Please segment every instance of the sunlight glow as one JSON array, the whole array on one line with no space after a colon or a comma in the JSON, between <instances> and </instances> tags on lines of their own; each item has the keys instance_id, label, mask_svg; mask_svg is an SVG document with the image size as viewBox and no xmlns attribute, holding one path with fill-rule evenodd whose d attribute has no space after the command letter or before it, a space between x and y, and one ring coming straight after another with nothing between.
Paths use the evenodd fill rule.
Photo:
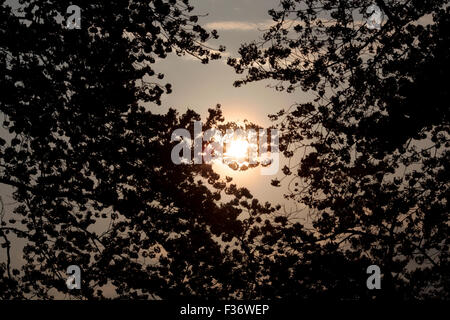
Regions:
<instances>
[{"instance_id":1,"label":"sunlight glow","mask_svg":"<svg viewBox=\"0 0 450 320\"><path fill-rule=\"evenodd\" d=\"M226 149L225 155L236 160L242 160L248 158L249 142L243 139L236 139L234 140L233 140L227 144Z\"/></svg>"}]
</instances>

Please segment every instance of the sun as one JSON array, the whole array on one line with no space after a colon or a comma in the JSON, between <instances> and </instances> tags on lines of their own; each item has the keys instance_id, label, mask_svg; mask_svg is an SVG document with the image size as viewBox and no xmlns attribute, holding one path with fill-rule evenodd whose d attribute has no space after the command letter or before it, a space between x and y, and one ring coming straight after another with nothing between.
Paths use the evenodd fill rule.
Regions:
<instances>
[{"instance_id":1,"label":"sun","mask_svg":"<svg viewBox=\"0 0 450 320\"><path fill-rule=\"evenodd\" d=\"M225 156L226 156L235 160L244 160L248 157L249 145L248 141L244 139L235 139L226 144Z\"/></svg>"}]
</instances>

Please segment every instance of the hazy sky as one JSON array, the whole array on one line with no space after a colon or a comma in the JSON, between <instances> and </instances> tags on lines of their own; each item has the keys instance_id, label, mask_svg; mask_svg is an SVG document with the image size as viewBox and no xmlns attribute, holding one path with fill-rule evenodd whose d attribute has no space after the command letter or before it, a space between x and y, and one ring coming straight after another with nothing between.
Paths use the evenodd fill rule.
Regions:
<instances>
[{"instance_id":1,"label":"hazy sky","mask_svg":"<svg viewBox=\"0 0 450 320\"><path fill-rule=\"evenodd\" d=\"M216 29L221 37L208 43L216 48L220 45L225 45L227 49L222 60L218 61L213 61L206 65L190 56L177 57L174 53L164 60L160 60L156 66L156 71L166 73L165 81L172 83L173 91L171 95L163 95L162 106L148 105L152 112L159 113L164 113L171 107L183 112L188 108L194 109L205 119L208 109L220 103L222 107L226 121L242 121L246 119L265 128L272 124L267 116L304 99L306 95L300 91L290 94L277 92L273 89L267 88L268 82L251 83L239 88L233 87L233 82L241 77L225 62L228 56L238 57L238 50L241 44L255 40L262 36L264 28L272 22L271 18L268 14L268 10L278 7L280 0L189 0L195 8L193 13L200 16L199 23L208 29ZM217 168L219 174L232 176L237 184L249 188L256 197L266 201L283 202L283 188L275 188L270 186L270 182L275 176L260 176L260 168L248 170L244 172L236 172L225 166ZM8 188L1 186L0 191L8 207L14 203ZM16 0L6 1L15 9L18 4Z\"/></svg>"},{"instance_id":2,"label":"hazy sky","mask_svg":"<svg viewBox=\"0 0 450 320\"><path fill-rule=\"evenodd\" d=\"M166 74L166 80L173 84L173 93L163 97L162 106L152 106L151 110L157 112L165 112L170 106L182 112L189 108L196 110L204 118L207 114L207 109L221 103L226 121L241 121L245 119L267 128L271 123L267 116L304 99L306 95L300 91L290 94L277 92L273 89L267 87L268 82L251 83L239 88L233 87L233 82L239 78L232 68L226 64L226 57L220 61L214 61L204 65L189 56L180 58L172 55L157 66L158 70ZM271 18L267 13L269 9L276 8L279 4L278 0L191 0L195 14L207 14L206 18L201 16L199 22L207 28L213 28L218 31L220 38L210 43L217 46L221 44L226 46L227 50L225 56L236 56L241 43L253 41L262 36L262 29L271 23ZM237 172L224 167L218 169L219 173L232 176L237 184L249 188L256 197L265 201L273 201L281 204L285 203L282 196L284 188L276 188L269 185L274 176L261 176L259 168L249 170L245 172Z\"/></svg>"},{"instance_id":3,"label":"hazy sky","mask_svg":"<svg viewBox=\"0 0 450 320\"><path fill-rule=\"evenodd\" d=\"M206 65L190 57L177 57L173 55L162 61L156 66L157 71L165 73L165 79L173 85L173 92L169 95L163 95L162 106L148 105L153 112L165 113L171 107L183 112L188 108L193 109L205 118L207 114L207 109L213 107L220 102L226 121L242 121L246 119L265 128L271 124L267 116L300 101L306 97L301 91L291 94L281 93L266 87L269 82L252 83L239 88L233 87L233 82L239 78L232 68L226 65L226 56L236 56L241 43L253 41L262 35L262 29L271 21L267 11L278 6L278 0L191 0L191 4L195 7L194 14L208 14L198 21L207 28L218 30L220 38L210 43L216 47L220 44L226 46L225 58L220 61L213 61ZM283 199L283 194L286 190L285 184L280 188L271 187L270 182L276 176L261 176L259 167L242 172L235 172L224 165L214 167L222 175L232 176L236 185L248 187L255 197L264 202L268 201L285 205L288 209L293 208L294 204ZM10 213L17 203L11 197L11 188L1 184L0 191L5 207L5 214ZM22 240L18 241L13 239L15 243L12 254L14 266L21 263ZM9 2L16 5L15 0Z\"/></svg>"}]
</instances>

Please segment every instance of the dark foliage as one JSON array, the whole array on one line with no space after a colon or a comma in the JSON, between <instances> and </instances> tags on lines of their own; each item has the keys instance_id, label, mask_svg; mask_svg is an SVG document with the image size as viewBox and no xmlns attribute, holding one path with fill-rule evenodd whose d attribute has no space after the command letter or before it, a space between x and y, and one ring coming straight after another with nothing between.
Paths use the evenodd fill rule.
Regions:
<instances>
[{"instance_id":1,"label":"dark foliage","mask_svg":"<svg viewBox=\"0 0 450 320\"><path fill-rule=\"evenodd\" d=\"M81 30L67 30L57 17L71 3L59 1L28 1L23 4L22 15L15 13L2 1L1 10L1 111L4 117L3 128L10 133L1 140L0 183L14 187L14 197L18 204L10 221L1 221L0 232L7 263L0 265L0 295L4 298L46 298L70 294L85 298L101 298L107 296L135 298L167 297L178 295L222 297L241 296L247 291L246 271L236 264L233 254L245 254L240 242L234 243L245 236L248 223L244 214L270 215L274 210L270 205L262 206L255 199L250 205L243 201L252 197L248 191L230 184L230 178L224 181L206 165L196 166L175 166L170 160L171 134L176 128L191 128L198 115L191 111L179 117L173 109L163 115L154 115L141 106L145 101L160 104L162 93L171 91L170 84L163 84L154 66L158 59L163 59L171 52L194 55L204 62L221 57L218 52L205 49L204 42L217 34L210 34L196 23L197 17L190 14L193 8L185 1L109 1L94 1L79 4L83 9ZM79 265L84 273L82 290L68 292L65 282L67 265ZM25 242L23 253L25 263L19 270L11 267L10 238L22 238ZM212 125L221 119L220 109L211 109L208 124ZM230 200L219 201L225 193Z\"/></svg>"},{"instance_id":2,"label":"dark foliage","mask_svg":"<svg viewBox=\"0 0 450 320\"><path fill-rule=\"evenodd\" d=\"M74 295L80 298L144 298L184 296L255 298L299 297L304 298L361 299L378 296L390 298L448 298L449 109L448 104L449 11L444 1L376 1L388 17L380 30L368 30L355 15L363 12L372 1L281 1L281 10L269 12L276 22L261 42L242 46L240 59L229 59L229 64L246 77L235 85L266 79L276 80L276 89L294 92L298 87L317 96L272 116L282 132L280 149L293 165L282 169L293 189L289 195L308 208L313 223L302 224L267 203L262 205L244 188L239 188L228 178L222 179L207 165L174 165L170 158L172 132L180 127L193 131L193 122L200 119L196 112L155 114L142 107L144 103L160 104L162 95L172 90L157 70L157 61L171 54L191 54L204 63L220 57L220 51L209 50L204 43L218 34L202 29L187 0L121 1L80 1L83 28L69 31L59 17L71 2L44 0L23 3L21 12L15 14L2 0L0 8L1 109L4 137L0 138L0 183L12 187L18 204L7 222L1 214L0 241L4 264L0 264L0 297L5 298L46 298ZM65 285L66 268L74 263L83 269L83 290L70 292ZM383 275L381 294L366 289L366 268L369 264L380 265ZM18 237L25 242L24 263L18 270L11 265L11 249ZM225 128L220 108L211 109L204 129L214 126Z\"/></svg>"},{"instance_id":3,"label":"dark foliage","mask_svg":"<svg viewBox=\"0 0 450 320\"><path fill-rule=\"evenodd\" d=\"M449 97L450 11L447 1L412 1L382 0L374 2L385 12L386 20L379 30L366 28L363 16L373 1L312 1L282 0L278 10L270 11L275 25L265 32L262 41L242 45L239 59L230 58L228 63L245 76L234 85L267 79L275 80L275 89L291 92L300 89L314 96L311 100L293 106L272 116L283 134L280 148L293 164L283 170L290 185L290 197L307 206L313 219L312 226L331 250L335 250L348 263L369 262L380 266L383 274L383 296L390 298L449 298L449 206L450 120ZM286 287L279 295L289 295L294 292L293 283L299 281L298 289L302 288L304 261L298 259L298 272L291 272L284 280ZM292 252L292 260L305 255L303 244L296 239L283 239L283 250ZM329 281L324 284L323 291L332 290L335 284L346 279L336 266L331 272ZM283 270L296 270L291 263L286 263ZM294 225L283 229L288 233L297 229ZM334 293L345 298L345 291Z\"/></svg>"}]
</instances>

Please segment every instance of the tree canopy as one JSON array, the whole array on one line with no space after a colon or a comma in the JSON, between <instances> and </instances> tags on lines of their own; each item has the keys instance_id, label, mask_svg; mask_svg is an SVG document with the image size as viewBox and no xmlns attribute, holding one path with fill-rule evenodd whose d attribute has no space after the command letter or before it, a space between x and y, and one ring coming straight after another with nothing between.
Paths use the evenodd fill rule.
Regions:
<instances>
[{"instance_id":1,"label":"tree canopy","mask_svg":"<svg viewBox=\"0 0 450 320\"><path fill-rule=\"evenodd\" d=\"M447 1L335 1L316 1L282 0L278 10L269 11L275 23L264 33L262 40L242 45L239 58L230 58L228 62L243 78L235 82L236 87L259 80L273 80L275 89L294 93L300 90L313 94L311 101L302 101L271 116L281 130L281 151L292 161L283 170L290 187L288 196L308 206L314 221L313 225L316 232L349 261L367 260L383 268L384 296L398 298L449 297L449 242L448 238L450 133L447 75L449 71L449 24L450 13ZM366 28L367 8L374 3L380 7L386 18L379 29ZM287 248L298 251L298 241L286 241ZM290 280L302 277L298 272Z\"/></svg>"},{"instance_id":2,"label":"tree canopy","mask_svg":"<svg viewBox=\"0 0 450 320\"><path fill-rule=\"evenodd\" d=\"M68 294L82 299L125 298L168 298L187 295L208 298L284 298L289 297L347 299L396 298L449 298L448 206L450 142L447 74L449 70L449 8L446 1L374 1L387 15L379 30L365 27L366 9L373 1L283 0L279 8L269 12L274 22L259 41L241 46L239 58L230 58L227 63L244 76L235 85L272 79L274 88L296 94L300 89L314 96L310 101L302 101L271 116L281 133L280 149L291 164L282 169L285 178L272 184L290 183L288 196L306 207L313 223L302 223L273 204L258 202L246 188L240 188L228 177L220 177L209 164L177 165L171 162L172 132L182 127L192 133L201 116L191 109L181 115L171 108L164 114L151 113L145 104L161 104L163 95L173 90L158 70L158 62L170 55L192 55L204 63L220 58L224 48L211 49L207 42L218 37L217 32L203 29L188 0L116 1L91 1L83 6L82 29L65 29L64 16L70 1L34 0L20 2L20 9L14 12L5 1L0 1L0 35L2 136L0 140L0 184L12 187L17 205L12 213L0 214L0 244L4 263L0 263L0 297L5 298L50 298ZM366 267L372 264L380 266L384 278L381 293L366 289ZM67 290L65 269L72 264L82 267L83 283L82 290ZM229 127L219 106L210 109L203 129ZM12 265L11 248L19 239L24 241L23 266Z\"/></svg>"},{"instance_id":3,"label":"tree canopy","mask_svg":"<svg viewBox=\"0 0 450 320\"><path fill-rule=\"evenodd\" d=\"M1 10L1 79L3 127L10 134L1 139L0 183L14 187L14 198L19 203L9 221L2 220L0 230L7 262L1 265L0 295L5 298L30 297L45 298L68 293L65 283L67 265L79 265L83 272L83 288L69 293L86 298L101 298L110 295L133 298L169 297L175 295L224 296L237 295L246 290L245 272L232 263L231 251L242 252L241 244L233 245L232 240L245 235L245 220L236 219L243 211L261 215L271 213L275 210L254 200L249 204L243 201L252 197L248 190L238 188L212 171L210 166L176 166L170 161L171 133L178 127L191 129L194 120L200 120L199 115L192 111L180 116L173 109L162 115L153 114L141 105L149 101L160 105L162 93L170 93L171 85L162 83L163 76L154 66L172 52L179 55L192 54L204 63L220 57L221 48L217 51L207 49L204 42L217 37L216 31L208 32L200 26L187 1L156 1L111 2L95 1L84 7L81 30L67 30L58 15L64 12L70 1L30 1L23 3L19 15L2 1ZM11 267L11 236L25 239L24 256L25 264L18 269ZM211 109L207 125L222 121L220 108ZM231 199L218 202L225 194Z\"/></svg>"}]
</instances>

